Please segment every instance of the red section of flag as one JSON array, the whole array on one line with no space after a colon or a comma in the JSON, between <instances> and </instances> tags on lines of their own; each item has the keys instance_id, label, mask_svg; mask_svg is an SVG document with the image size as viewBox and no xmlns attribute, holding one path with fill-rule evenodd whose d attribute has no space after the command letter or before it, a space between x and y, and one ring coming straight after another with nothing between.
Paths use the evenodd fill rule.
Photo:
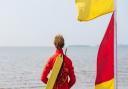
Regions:
<instances>
[{"instance_id":1,"label":"red section of flag","mask_svg":"<svg viewBox=\"0 0 128 89\"><path fill-rule=\"evenodd\" d=\"M107 81L112 79L113 77L114 79L114 15L112 15L110 22L105 34L103 39L100 45L97 58L97 73L96 80L95 84L99 84Z\"/></svg>"}]
</instances>

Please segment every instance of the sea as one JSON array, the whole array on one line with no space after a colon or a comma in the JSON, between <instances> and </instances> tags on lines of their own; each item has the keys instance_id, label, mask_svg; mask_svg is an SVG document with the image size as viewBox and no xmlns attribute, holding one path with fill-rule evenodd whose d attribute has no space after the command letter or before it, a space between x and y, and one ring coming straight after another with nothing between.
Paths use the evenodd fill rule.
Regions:
<instances>
[{"instance_id":1,"label":"sea","mask_svg":"<svg viewBox=\"0 0 128 89\"><path fill-rule=\"evenodd\" d=\"M55 48L51 47L0 47L0 89L45 89L45 87L46 85L42 83L40 79L42 71L44 67L47 62L48 58L55 52ZM94 89L95 85L96 69L96 63L98 48L98 46L68 46L67 49L66 55L72 60L75 71L76 78L76 82L74 86L70 89ZM126 45L119 45L117 48L117 71L116 84L118 89L128 89L128 46ZM64 50L65 53L65 47L63 50Z\"/></svg>"}]
</instances>

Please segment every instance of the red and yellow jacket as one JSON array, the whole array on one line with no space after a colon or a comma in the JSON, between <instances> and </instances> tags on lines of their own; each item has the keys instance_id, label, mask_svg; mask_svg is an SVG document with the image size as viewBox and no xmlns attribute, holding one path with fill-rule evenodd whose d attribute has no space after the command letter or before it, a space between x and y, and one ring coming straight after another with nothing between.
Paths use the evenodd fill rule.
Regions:
<instances>
[{"instance_id":1,"label":"red and yellow jacket","mask_svg":"<svg viewBox=\"0 0 128 89\"><path fill-rule=\"evenodd\" d=\"M55 53L52 57L50 57L46 65L45 66L45 67L41 76L41 81L45 83L46 84L48 80L48 78L47 77L51 69L52 69L57 56L61 54L62 55L63 55L63 64L57 79L53 89L70 89L74 84L76 80L76 78L74 72L74 68L72 64L72 62L68 57L63 54L63 51L62 49L57 49Z\"/></svg>"}]
</instances>

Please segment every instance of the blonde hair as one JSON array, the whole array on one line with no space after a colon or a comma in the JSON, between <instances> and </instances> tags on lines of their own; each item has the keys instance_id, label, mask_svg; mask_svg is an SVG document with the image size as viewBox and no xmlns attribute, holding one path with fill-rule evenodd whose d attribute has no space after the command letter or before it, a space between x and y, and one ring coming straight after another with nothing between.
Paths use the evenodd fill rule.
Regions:
<instances>
[{"instance_id":1,"label":"blonde hair","mask_svg":"<svg viewBox=\"0 0 128 89\"><path fill-rule=\"evenodd\" d=\"M60 34L59 34L55 36L54 40L54 44L57 49L59 48L63 48L64 46L64 39L62 35Z\"/></svg>"}]
</instances>

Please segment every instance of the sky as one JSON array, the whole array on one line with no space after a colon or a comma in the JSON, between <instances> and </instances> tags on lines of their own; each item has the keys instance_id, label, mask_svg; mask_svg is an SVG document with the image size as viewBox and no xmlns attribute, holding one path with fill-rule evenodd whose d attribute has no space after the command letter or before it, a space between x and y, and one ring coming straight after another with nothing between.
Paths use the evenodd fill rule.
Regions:
<instances>
[{"instance_id":1,"label":"sky","mask_svg":"<svg viewBox=\"0 0 128 89\"><path fill-rule=\"evenodd\" d=\"M71 45L99 45L103 37L110 19L111 15L111 13L97 18L91 21L87 22L82 22L77 21L77 13L74 0L0 0L0 47L25 46L29 47L34 46L40 46L38 47L45 46L53 46L53 40L55 35L58 34L62 34L64 37L66 46ZM118 39L117 37L118 44L128 44L127 35L128 37L128 12L127 8L128 0L117 0L116 4L117 6L117 29Z\"/></svg>"}]
</instances>

